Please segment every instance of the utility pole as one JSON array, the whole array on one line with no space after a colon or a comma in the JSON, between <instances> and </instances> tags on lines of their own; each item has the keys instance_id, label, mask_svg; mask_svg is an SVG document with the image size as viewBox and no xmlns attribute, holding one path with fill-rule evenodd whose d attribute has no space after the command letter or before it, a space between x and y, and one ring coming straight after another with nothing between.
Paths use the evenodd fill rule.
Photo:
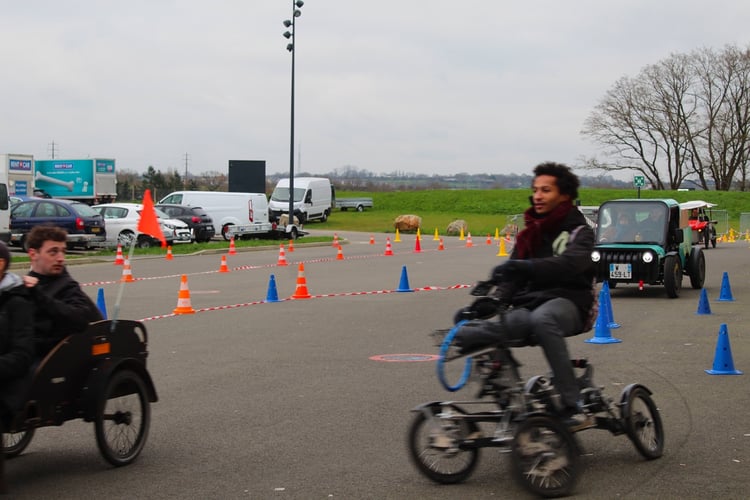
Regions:
<instances>
[{"instance_id":1,"label":"utility pole","mask_svg":"<svg viewBox=\"0 0 750 500\"><path fill-rule=\"evenodd\" d=\"M188 184L188 174L189 154L185 153L184 157L185 165L185 172L184 176L183 183L184 190L187 190Z\"/></svg>"},{"instance_id":2,"label":"utility pole","mask_svg":"<svg viewBox=\"0 0 750 500\"><path fill-rule=\"evenodd\" d=\"M56 145L54 141L53 141L50 146L51 154L51 159L55 159L56 155L55 154L55 147Z\"/></svg>"}]
</instances>

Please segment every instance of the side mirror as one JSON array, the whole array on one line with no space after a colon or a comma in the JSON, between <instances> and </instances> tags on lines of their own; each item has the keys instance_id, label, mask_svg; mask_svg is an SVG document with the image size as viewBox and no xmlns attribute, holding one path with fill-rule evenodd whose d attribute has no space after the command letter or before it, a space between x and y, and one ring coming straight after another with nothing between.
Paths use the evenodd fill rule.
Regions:
<instances>
[{"instance_id":1,"label":"side mirror","mask_svg":"<svg viewBox=\"0 0 750 500\"><path fill-rule=\"evenodd\" d=\"M679 228L675 230L675 241L678 245L679 244L683 243L684 239L684 232L683 230Z\"/></svg>"}]
</instances>

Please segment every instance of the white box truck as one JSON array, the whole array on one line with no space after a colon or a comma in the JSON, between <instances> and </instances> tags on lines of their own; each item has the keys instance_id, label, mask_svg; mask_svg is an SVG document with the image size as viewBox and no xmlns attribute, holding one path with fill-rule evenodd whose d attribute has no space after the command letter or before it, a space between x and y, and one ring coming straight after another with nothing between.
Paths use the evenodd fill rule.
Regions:
<instances>
[{"instance_id":1,"label":"white box truck","mask_svg":"<svg viewBox=\"0 0 750 500\"><path fill-rule=\"evenodd\" d=\"M178 191L169 194L160 200L159 203L177 204L203 208L213 221L216 234L228 240L233 237L270 235L274 236L287 232L290 239L295 239L302 233L294 226L281 227L269 220L268 202L264 193L217 192L209 191Z\"/></svg>"},{"instance_id":2,"label":"white box truck","mask_svg":"<svg viewBox=\"0 0 750 500\"><path fill-rule=\"evenodd\" d=\"M294 186L293 203L294 215L303 224L308 221L316 219L325 222L330 215L335 199L335 191L329 179L314 177L294 177ZM282 213L289 213L289 178L279 180L270 198L269 205L271 220L278 220Z\"/></svg>"},{"instance_id":3,"label":"white box truck","mask_svg":"<svg viewBox=\"0 0 750 500\"><path fill-rule=\"evenodd\" d=\"M8 243L11 237L10 226L10 195L24 196L34 194L27 190L33 188L31 180L33 164L33 155L3 154L0 157L0 240Z\"/></svg>"}]
</instances>

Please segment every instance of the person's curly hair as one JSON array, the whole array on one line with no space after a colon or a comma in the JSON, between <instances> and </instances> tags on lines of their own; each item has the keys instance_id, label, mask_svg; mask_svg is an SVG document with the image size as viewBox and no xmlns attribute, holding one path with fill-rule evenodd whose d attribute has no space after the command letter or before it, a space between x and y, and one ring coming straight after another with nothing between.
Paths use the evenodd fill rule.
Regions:
<instances>
[{"instance_id":1,"label":"person's curly hair","mask_svg":"<svg viewBox=\"0 0 750 500\"><path fill-rule=\"evenodd\" d=\"M63 243L67 241L67 232L63 229L57 226L44 224L33 227L31 230L25 237L25 241L28 248L38 250L41 248L45 241L51 241Z\"/></svg>"},{"instance_id":2,"label":"person's curly hair","mask_svg":"<svg viewBox=\"0 0 750 500\"><path fill-rule=\"evenodd\" d=\"M572 171L569 167L563 164L554 162L545 162L536 166L533 172L535 176L548 175L556 177L558 188L561 194L569 195L572 201L578 198L578 189L580 185L579 179Z\"/></svg>"}]
</instances>

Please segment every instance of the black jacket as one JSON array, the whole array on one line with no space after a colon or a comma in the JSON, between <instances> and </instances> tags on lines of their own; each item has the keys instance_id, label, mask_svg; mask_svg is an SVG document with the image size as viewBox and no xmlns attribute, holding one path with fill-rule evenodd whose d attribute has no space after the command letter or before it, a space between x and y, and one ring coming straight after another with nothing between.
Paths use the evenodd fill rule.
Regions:
<instances>
[{"instance_id":1,"label":"black jacket","mask_svg":"<svg viewBox=\"0 0 750 500\"><path fill-rule=\"evenodd\" d=\"M34 319L34 340L38 357L43 357L61 340L71 334L84 332L89 323L103 319L99 310L92 300L85 294L78 283L64 270L62 274L55 276L44 276L32 271L27 274L40 279L36 286L29 288L35 306Z\"/></svg>"},{"instance_id":2,"label":"black jacket","mask_svg":"<svg viewBox=\"0 0 750 500\"><path fill-rule=\"evenodd\" d=\"M560 297L569 299L577 305L584 324L594 301L593 284L595 268L590 256L594 246L594 232L587 223L585 217L574 207L559 226L553 231L543 233L541 245L534 250L535 258L531 259L532 265L531 278L525 283L512 290L508 289L503 291L503 295L511 298L510 303L515 307L521 307L532 309L551 299ZM509 258L516 258L514 249Z\"/></svg>"},{"instance_id":3,"label":"black jacket","mask_svg":"<svg viewBox=\"0 0 750 500\"><path fill-rule=\"evenodd\" d=\"M0 413L4 413L18 406L18 400L14 397L19 391L15 390L16 382L25 377L29 376L30 367L34 358L34 350L32 320L32 304L27 290L19 277L8 272L0 282Z\"/></svg>"}]
</instances>

